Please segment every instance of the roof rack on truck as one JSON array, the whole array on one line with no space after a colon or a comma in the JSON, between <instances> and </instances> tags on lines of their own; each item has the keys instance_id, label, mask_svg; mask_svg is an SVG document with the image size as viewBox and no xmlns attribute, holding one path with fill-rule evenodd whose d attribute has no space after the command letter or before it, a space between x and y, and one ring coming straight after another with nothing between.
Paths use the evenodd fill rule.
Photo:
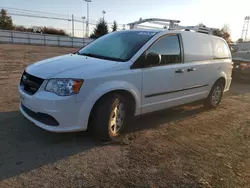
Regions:
<instances>
[{"instance_id":1,"label":"roof rack on truck","mask_svg":"<svg viewBox=\"0 0 250 188\"><path fill-rule=\"evenodd\" d=\"M165 19L155 18L150 18L146 19L141 19L138 21L127 24L130 26L130 29L134 29L140 27L145 28L156 29L157 27L142 25L140 24L146 23L155 24L163 26L162 29L175 30L180 30L193 31L208 34L212 34L212 31L216 29L214 28L209 28L202 24L200 24L196 26L182 26L178 25L180 22L180 20Z\"/></svg>"}]
</instances>

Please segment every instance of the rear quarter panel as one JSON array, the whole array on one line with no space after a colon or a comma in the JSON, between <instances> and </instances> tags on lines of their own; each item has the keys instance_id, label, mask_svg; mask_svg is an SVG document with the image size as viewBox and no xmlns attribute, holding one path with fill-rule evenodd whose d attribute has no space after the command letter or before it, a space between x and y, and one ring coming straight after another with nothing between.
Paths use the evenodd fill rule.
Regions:
<instances>
[{"instance_id":1,"label":"rear quarter panel","mask_svg":"<svg viewBox=\"0 0 250 188\"><path fill-rule=\"evenodd\" d=\"M190 32L182 32L181 34L183 43L184 51L184 64L186 68L191 67L196 67L196 73L195 73L192 81L194 85L203 85L208 84L207 88L203 88L207 91L207 96L216 81L217 80L222 77L226 79L225 92L229 89L231 83L232 69L232 65L231 54L229 48L227 49L230 57L229 59L215 59L214 52L214 45L213 41L218 40L222 41L226 43L222 38L216 37L212 35Z\"/></svg>"}]
</instances>

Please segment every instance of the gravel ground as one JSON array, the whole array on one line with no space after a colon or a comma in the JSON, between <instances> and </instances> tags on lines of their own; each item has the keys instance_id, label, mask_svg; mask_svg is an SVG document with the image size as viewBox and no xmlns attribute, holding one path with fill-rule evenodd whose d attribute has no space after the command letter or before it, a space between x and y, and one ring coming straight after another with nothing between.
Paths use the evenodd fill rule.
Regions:
<instances>
[{"instance_id":1,"label":"gravel ground","mask_svg":"<svg viewBox=\"0 0 250 188\"><path fill-rule=\"evenodd\" d=\"M172 187L250 187L250 84L233 83L231 89L225 96L220 106L214 110L206 110L200 105L191 105L163 111L136 118L127 129L125 134L117 140L109 143L101 143L92 139L87 133L56 134L45 131L37 127L24 118L18 111L18 105L19 99L17 91L17 85L23 70L30 63L46 58L75 51L75 49L67 48L14 45L6 45L0 44L0 150L0 188L16 187L20 188L39 187Z\"/></svg>"}]
</instances>

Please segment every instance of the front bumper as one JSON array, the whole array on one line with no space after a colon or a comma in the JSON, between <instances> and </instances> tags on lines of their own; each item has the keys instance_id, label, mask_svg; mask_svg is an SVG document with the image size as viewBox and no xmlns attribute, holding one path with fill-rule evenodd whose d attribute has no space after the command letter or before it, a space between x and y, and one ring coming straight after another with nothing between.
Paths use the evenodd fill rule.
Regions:
<instances>
[{"instance_id":1,"label":"front bumper","mask_svg":"<svg viewBox=\"0 0 250 188\"><path fill-rule=\"evenodd\" d=\"M33 95L29 95L25 92L19 87L18 88L21 100L20 105L20 110L23 115L28 119L34 123L41 128L53 132L68 132L83 131L87 129L88 119L89 115L87 112L90 110L87 110L83 102L76 102L75 95L69 96L58 96L53 93L48 92L40 90ZM44 121L44 117L42 120L37 117L41 117L41 113L45 117L47 117L46 121ZM48 121L47 121L48 119L52 121ZM55 121L51 120L54 119Z\"/></svg>"}]
</instances>

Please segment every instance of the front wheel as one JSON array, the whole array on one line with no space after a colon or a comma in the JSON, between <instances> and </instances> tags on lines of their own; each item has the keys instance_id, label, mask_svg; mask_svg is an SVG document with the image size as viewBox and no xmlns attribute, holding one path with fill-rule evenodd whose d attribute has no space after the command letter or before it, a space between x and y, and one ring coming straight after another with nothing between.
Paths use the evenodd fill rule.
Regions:
<instances>
[{"instance_id":1,"label":"front wheel","mask_svg":"<svg viewBox=\"0 0 250 188\"><path fill-rule=\"evenodd\" d=\"M114 94L106 97L98 104L94 110L94 111L91 118L92 119L90 127L95 137L102 140L109 140L120 135L125 126L127 120L127 116L128 114L127 109L128 109L125 103L125 100L123 96Z\"/></svg>"},{"instance_id":2,"label":"front wheel","mask_svg":"<svg viewBox=\"0 0 250 188\"><path fill-rule=\"evenodd\" d=\"M224 85L222 81L217 81L212 88L208 97L205 102L205 106L209 107L210 108L214 108L218 106L222 99L223 95Z\"/></svg>"}]
</instances>

